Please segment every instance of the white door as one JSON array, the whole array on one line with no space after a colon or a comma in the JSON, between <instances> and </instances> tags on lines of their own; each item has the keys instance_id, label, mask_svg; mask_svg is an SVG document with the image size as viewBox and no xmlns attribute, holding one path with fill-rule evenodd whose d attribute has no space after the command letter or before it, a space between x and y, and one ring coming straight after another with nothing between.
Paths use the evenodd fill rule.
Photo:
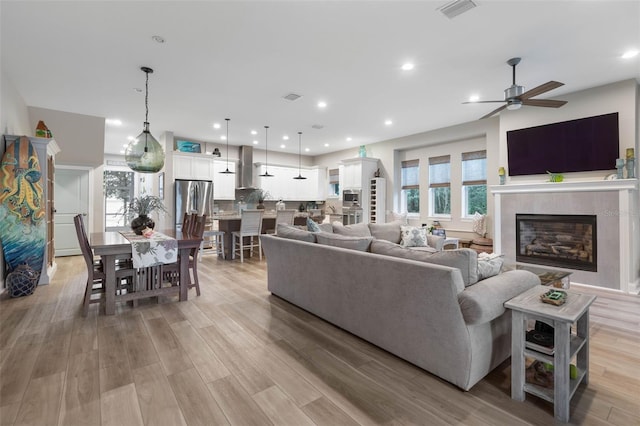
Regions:
<instances>
[{"instance_id":1,"label":"white door","mask_svg":"<svg viewBox=\"0 0 640 426\"><path fill-rule=\"evenodd\" d=\"M54 226L54 236L55 253L57 257L62 256L77 255L81 254L73 220L74 216L82 213L86 229L88 225L89 199L89 171L78 169L65 169L58 166L55 172L55 186L54 191L55 203Z\"/></svg>"}]
</instances>

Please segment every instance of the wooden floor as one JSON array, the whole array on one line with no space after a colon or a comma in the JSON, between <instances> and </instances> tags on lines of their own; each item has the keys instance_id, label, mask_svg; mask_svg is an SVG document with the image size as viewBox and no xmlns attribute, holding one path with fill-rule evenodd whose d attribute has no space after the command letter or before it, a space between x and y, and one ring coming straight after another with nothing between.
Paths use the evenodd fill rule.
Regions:
<instances>
[{"instance_id":1,"label":"wooden floor","mask_svg":"<svg viewBox=\"0 0 640 426\"><path fill-rule=\"evenodd\" d=\"M135 309L123 304L115 316L106 316L93 304L87 319L79 315L86 274L81 257L57 258L58 270L51 285L40 287L30 297L0 300L0 425L9 425L287 425L452 424L463 425L554 425L552 405L529 395L524 403L510 400L510 368L508 360L467 393L269 294L266 287L266 263L253 260L244 263L223 261L208 255L200 266L202 295L197 298L191 289L189 301L161 300L159 305L150 301ZM640 297L600 291L591 311L590 385L581 387L572 401L571 424L640 425Z\"/></svg>"}]
</instances>

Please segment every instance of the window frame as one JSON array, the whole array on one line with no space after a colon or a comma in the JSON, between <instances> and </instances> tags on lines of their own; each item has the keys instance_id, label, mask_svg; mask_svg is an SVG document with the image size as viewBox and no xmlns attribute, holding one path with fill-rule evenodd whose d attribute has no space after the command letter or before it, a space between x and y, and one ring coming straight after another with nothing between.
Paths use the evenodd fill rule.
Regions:
<instances>
[{"instance_id":1,"label":"window frame","mask_svg":"<svg viewBox=\"0 0 640 426\"><path fill-rule=\"evenodd\" d=\"M488 208L488 200L486 196L487 188L486 165L487 156L486 154L486 150L477 150L479 151L463 152L461 156L461 219L472 219L475 212L468 213L469 201L469 191L471 187L481 186L485 187L485 212L477 212L486 215ZM465 161L474 161L477 160L484 160L485 164L484 171L484 179L464 180L465 168Z\"/></svg>"},{"instance_id":2,"label":"window frame","mask_svg":"<svg viewBox=\"0 0 640 426\"><path fill-rule=\"evenodd\" d=\"M429 217L449 219L452 217L451 208L451 197L452 193L451 180L451 155L441 155L443 156L429 157ZM440 188L448 188L449 192L449 213L435 213L435 201L436 191ZM448 182L432 182L432 166L440 165L441 164L448 164Z\"/></svg>"},{"instance_id":3,"label":"window frame","mask_svg":"<svg viewBox=\"0 0 640 426\"><path fill-rule=\"evenodd\" d=\"M420 216L420 191L419 178L420 172L419 159L414 159L410 160L401 161L401 181L400 194L401 210L409 216ZM417 175L416 183L406 184L404 181L404 174L403 169L416 168L416 177ZM408 205L409 191L417 190L417 196L418 200L417 207L417 211L409 212Z\"/></svg>"}]
</instances>

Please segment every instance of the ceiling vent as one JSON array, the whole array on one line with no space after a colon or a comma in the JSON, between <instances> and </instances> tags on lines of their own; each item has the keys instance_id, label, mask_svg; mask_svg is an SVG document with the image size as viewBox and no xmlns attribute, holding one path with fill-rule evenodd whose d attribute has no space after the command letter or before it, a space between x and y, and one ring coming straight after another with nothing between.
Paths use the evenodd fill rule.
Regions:
<instances>
[{"instance_id":1,"label":"ceiling vent","mask_svg":"<svg viewBox=\"0 0 640 426\"><path fill-rule=\"evenodd\" d=\"M290 101L294 101L302 97L303 96L293 93L292 93L285 95L283 98L286 100Z\"/></svg>"},{"instance_id":2,"label":"ceiling vent","mask_svg":"<svg viewBox=\"0 0 640 426\"><path fill-rule=\"evenodd\" d=\"M437 9L447 17L447 18L452 19L457 16L477 6L472 0L455 0Z\"/></svg>"},{"instance_id":3,"label":"ceiling vent","mask_svg":"<svg viewBox=\"0 0 640 426\"><path fill-rule=\"evenodd\" d=\"M315 124L311 126L313 129L317 129L319 130L323 128L325 126L320 124L319 124Z\"/></svg>"}]
</instances>

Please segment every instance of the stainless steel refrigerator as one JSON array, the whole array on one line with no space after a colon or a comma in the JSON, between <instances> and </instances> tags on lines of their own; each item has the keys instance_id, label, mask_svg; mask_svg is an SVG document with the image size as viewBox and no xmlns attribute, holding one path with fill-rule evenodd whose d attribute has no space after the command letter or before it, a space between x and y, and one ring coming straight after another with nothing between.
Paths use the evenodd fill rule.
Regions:
<instances>
[{"instance_id":1,"label":"stainless steel refrigerator","mask_svg":"<svg viewBox=\"0 0 640 426\"><path fill-rule=\"evenodd\" d=\"M206 215L211 218L213 207L213 182L205 180L189 180L175 179L175 211L176 229L181 230L182 221L185 213L196 213L199 215Z\"/></svg>"}]
</instances>

